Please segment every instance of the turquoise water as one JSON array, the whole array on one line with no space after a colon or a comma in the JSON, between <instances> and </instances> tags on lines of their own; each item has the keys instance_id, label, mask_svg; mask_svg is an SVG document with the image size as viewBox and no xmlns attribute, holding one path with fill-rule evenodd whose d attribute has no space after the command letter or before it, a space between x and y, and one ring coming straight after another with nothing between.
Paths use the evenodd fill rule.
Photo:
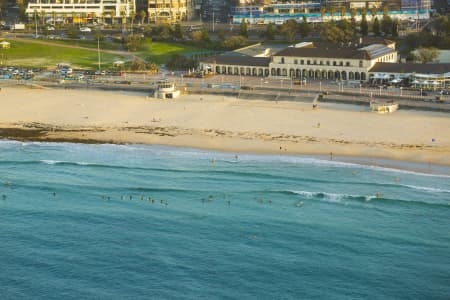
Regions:
<instances>
[{"instance_id":1,"label":"turquoise water","mask_svg":"<svg viewBox=\"0 0 450 300\"><path fill-rule=\"evenodd\" d=\"M91 145L0 141L0 299L336 299L450 299L450 177L335 162L305 157L241 155L236 159L232 154L189 149L134 145Z\"/></svg>"}]
</instances>

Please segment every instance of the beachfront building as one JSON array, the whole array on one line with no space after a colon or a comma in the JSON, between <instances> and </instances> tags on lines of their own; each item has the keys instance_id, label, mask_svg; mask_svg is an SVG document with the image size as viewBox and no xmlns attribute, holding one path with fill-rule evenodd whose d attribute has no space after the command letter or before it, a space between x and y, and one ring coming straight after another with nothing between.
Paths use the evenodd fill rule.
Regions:
<instances>
[{"instance_id":1,"label":"beachfront building","mask_svg":"<svg viewBox=\"0 0 450 300\"><path fill-rule=\"evenodd\" d=\"M195 11L195 4L194 0L148 0L148 18L149 22L158 24L162 23L166 23L171 24L192 19Z\"/></svg>"},{"instance_id":2,"label":"beachfront building","mask_svg":"<svg viewBox=\"0 0 450 300\"><path fill-rule=\"evenodd\" d=\"M135 5L135 0L53 0L31 0L26 9L26 13L31 21L39 20L40 22L55 23L80 23L84 24L89 23L106 23L117 24L124 23L131 19L136 12Z\"/></svg>"},{"instance_id":3,"label":"beachfront building","mask_svg":"<svg viewBox=\"0 0 450 300\"><path fill-rule=\"evenodd\" d=\"M450 63L431 63L427 64L405 63L376 63L369 72L369 81L374 84L405 84L414 86L418 88L431 89L443 88L445 89L450 87Z\"/></svg>"},{"instance_id":4,"label":"beachfront building","mask_svg":"<svg viewBox=\"0 0 450 300\"><path fill-rule=\"evenodd\" d=\"M400 20L405 20L428 19L430 16L431 0L380 0L376 1L372 0L308 0L286 1L276 0L272 1L254 0L242 0L237 2L236 6L232 8L231 17L233 23L238 24L244 21L250 24L282 24L291 19L301 22L305 16L308 23L316 23L332 21L343 19L351 19L353 16L356 21L360 21L362 17L361 11L365 8L367 20L370 22L376 17L381 20L385 9L392 18ZM375 8L375 14L371 11ZM354 16L351 14L354 9Z\"/></svg>"},{"instance_id":5,"label":"beachfront building","mask_svg":"<svg viewBox=\"0 0 450 300\"><path fill-rule=\"evenodd\" d=\"M374 43L368 43L370 40L361 40L356 44L350 44L337 46L308 42L301 43L287 47L273 54L265 49L262 55L238 55L240 50L230 53L208 58L200 63L201 68L207 72L212 72L216 74L239 75L299 79L344 80L367 81L369 77L369 71L377 62L390 63L397 62L397 53L394 42L381 39Z\"/></svg>"}]
</instances>

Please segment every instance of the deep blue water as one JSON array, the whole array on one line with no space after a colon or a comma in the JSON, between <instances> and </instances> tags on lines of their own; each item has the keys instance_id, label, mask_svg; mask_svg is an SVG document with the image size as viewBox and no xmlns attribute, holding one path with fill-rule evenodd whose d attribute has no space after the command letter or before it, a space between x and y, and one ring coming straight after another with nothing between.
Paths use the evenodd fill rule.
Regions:
<instances>
[{"instance_id":1,"label":"deep blue water","mask_svg":"<svg viewBox=\"0 0 450 300\"><path fill-rule=\"evenodd\" d=\"M304 157L241 155L236 159L233 154L156 146L126 145L91 145L0 141L0 299L339 299L450 299L450 177L327 161Z\"/></svg>"}]
</instances>

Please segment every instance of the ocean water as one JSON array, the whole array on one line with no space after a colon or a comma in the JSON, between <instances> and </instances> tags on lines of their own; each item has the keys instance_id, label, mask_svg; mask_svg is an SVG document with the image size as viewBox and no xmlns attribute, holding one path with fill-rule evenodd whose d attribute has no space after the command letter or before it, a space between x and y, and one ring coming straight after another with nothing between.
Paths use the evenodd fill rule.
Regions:
<instances>
[{"instance_id":1,"label":"ocean water","mask_svg":"<svg viewBox=\"0 0 450 300\"><path fill-rule=\"evenodd\" d=\"M239 155L190 149L135 145L89 145L62 143L30 143L0 141L0 299L450 299L450 177L321 160L317 158L269 155Z\"/></svg>"}]
</instances>

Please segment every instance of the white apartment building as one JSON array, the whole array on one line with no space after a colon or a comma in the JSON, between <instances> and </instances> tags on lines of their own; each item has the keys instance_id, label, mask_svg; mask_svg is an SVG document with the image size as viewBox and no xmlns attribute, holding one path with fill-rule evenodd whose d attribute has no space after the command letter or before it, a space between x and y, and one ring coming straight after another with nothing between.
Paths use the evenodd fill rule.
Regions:
<instances>
[{"instance_id":1,"label":"white apartment building","mask_svg":"<svg viewBox=\"0 0 450 300\"><path fill-rule=\"evenodd\" d=\"M159 23L167 23L171 24L192 19L195 9L195 5L194 0L148 0L148 14L149 22L158 24Z\"/></svg>"},{"instance_id":2,"label":"white apartment building","mask_svg":"<svg viewBox=\"0 0 450 300\"><path fill-rule=\"evenodd\" d=\"M41 18L55 22L86 23L96 21L101 21L111 23L120 23L124 22L136 13L135 4L135 0L49 0L30 0L26 9L26 13L30 19Z\"/></svg>"}]
</instances>

